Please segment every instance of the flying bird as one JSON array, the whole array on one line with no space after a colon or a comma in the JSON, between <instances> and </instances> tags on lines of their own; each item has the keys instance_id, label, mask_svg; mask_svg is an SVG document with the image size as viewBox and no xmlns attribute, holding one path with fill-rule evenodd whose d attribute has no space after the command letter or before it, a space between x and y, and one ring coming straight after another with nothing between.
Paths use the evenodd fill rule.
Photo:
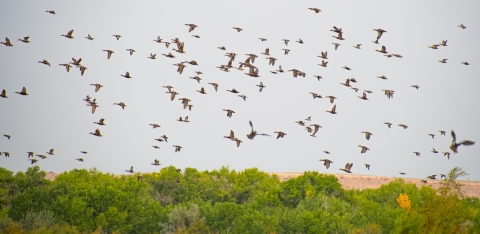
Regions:
<instances>
[{"instance_id":1,"label":"flying bird","mask_svg":"<svg viewBox=\"0 0 480 234\"><path fill-rule=\"evenodd\" d=\"M468 140L464 140L458 143L456 141L456 135L454 131L452 130L451 129L452 142L450 148L454 153L458 153L458 147L461 145L470 146L475 144L475 142L473 141Z\"/></svg>"}]
</instances>

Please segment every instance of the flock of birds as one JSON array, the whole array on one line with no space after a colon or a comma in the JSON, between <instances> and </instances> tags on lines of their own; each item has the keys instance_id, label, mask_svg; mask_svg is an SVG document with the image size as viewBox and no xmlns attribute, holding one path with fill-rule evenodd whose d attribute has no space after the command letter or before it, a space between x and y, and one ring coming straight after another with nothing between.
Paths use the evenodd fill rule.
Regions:
<instances>
[{"instance_id":1,"label":"flock of birds","mask_svg":"<svg viewBox=\"0 0 480 234\"><path fill-rule=\"evenodd\" d=\"M253 77L260 77L260 72L258 67L254 65L255 61L259 56L255 54L246 54L246 59L238 63L238 67L234 66L234 61L240 55L228 51L226 63L216 67L222 71L227 72L233 70L246 71L246 75ZM185 44L178 37L166 42L159 36L152 41L159 43L163 43L168 50L171 44L177 47L171 49L180 54L185 53ZM305 128L312 138L323 127L318 124L308 124L311 120L311 116L305 119L294 122ZM71 62L58 64L64 67L68 73L72 67L78 68L82 77L88 68L81 64L82 58L72 58ZM473 145L475 141L464 140L457 143L455 132L451 130L452 142L449 148L456 154L460 145L468 146ZM326 112L337 115L335 100L336 96L324 96L310 91L313 99L326 98L334 106ZM178 73L182 74L188 66L200 66L195 60L174 63ZM84 100L91 109L93 115L100 104L88 94ZM382 45L377 51L387 57L404 58L400 54L388 52L386 46ZM28 159L32 165L38 161L35 157L46 159L46 155L28 151ZM240 147L242 140L231 130L229 135L223 137L236 143L236 147ZM332 32L337 35L331 36L340 41L345 40L342 29L333 25ZM261 54L266 56L269 65L274 66L278 59L269 54L271 49L267 48ZM376 33L376 38L371 42L378 44L383 35L387 33L383 28L373 29ZM171 85L164 86L169 96L170 100L174 101L178 94ZM360 90L351 85L358 82L355 78L348 78L345 82L340 84L356 91ZM191 111L193 106L190 99L183 97L176 100L181 100L183 108ZM323 51L318 57L322 59L320 67L328 67L328 51ZM252 141L257 135L264 136L271 136L265 133L256 133L250 120L251 132L246 137ZM293 77L306 77L306 73L296 69L287 70L292 73ZM247 102L247 96L233 88L225 91L231 92ZM448 45L446 40L428 47L435 50ZM347 173L352 173L353 163L347 163L341 170ZM195 71L195 76L189 77L201 84L201 71ZM319 159L328 170L333 161L329 159ZM74 29L60 36L70 39L74 39ZM363 100L368 100L367 95L373 92L369 90L364 90L359 98ZM382 90L389 99L393 97L395 90ZM189 33L193 32L198 26L194 24L186 24ZM14 46L7 36L4 41L0 43L8 47ZM99 127L95 131L88 133L94 136L103 137ZM230 109L223 109L229 119L236 112ZM110 59L116 52L109 50L103 50L106 54L106 58ZM94 92L99 92L103 86L97 83L89 84L95 87ZM168 143L168 137L165 135L153 140ZM280 64L278 69L269 72L273 74L285 73ZM278 139L288 135L282 131L274 131ZM186 123L190 122L187 116L180 116L177 121ZM361 131L369 141L374 134L368 131ZM209 82L215 92L218 92L220 85L217 83ZM28 96L27 90L24 86L21 91L14 92L23 96ZM124 109L128 106L124 102L112 103ZM361 149L360 153L365 153L370 149L363 145L358 145ZM30 37L26 37L17 40L24 43L30 43ZM257 86L261 93L266 87L261 81ZM93 123L105 127L105 119L101 118L98 122ZM173 145L175 152L180 152L183 147L179 145ZM207 90L203 86L197 91L201 94L207 94ZM170 52L162 55L168 58L177 58ZM122 77L129 79L134 77L127 71ZM6 90L4 88L0 95L3 98L8 98ZM130 56L134 56L135 49L126 49ZM38 63L51 66L50 62L44 59ZM151 165L158 166L162 164L156 158ZM149 59L157 59L157 54L150 53ZM334 41L334 50L338 49L341 44ZM153 129L161 127L158 123L151 123ZM54 149L50 149L46 154L54 156ZM121 39L122 35L114 34L113 37L117 40ZM135 173L133 166L124 172ZM316 13L322 12L317 8L308 8ZM283 43L288 47L289 39L282 39ZM284 48L284 55L289 55L290 49ZM85 38L89 40L95 40L89 33ZM10 156L10 152L0 152L0 155ZM244 30L238 27L232 27L239 33ZM446 151L442 153L450 159L450 152ZM397 125L407 130L408 125L402 124ZM362 44L355 44L353 48L360 49ZM389 122L384 122L390 129L393 124ZM446 135L446 131L440 130L440 136ZM428 179L436 179L436 175L429 175ZM387 76L381 75L379 79L387 80ZM300 39L295 43L304 44L304 40ZM225 46L218 46L219 50L226 50ZM447 63L447 59L440 59L440 63ZM366 168L370 170L371 164L364 164ZM466 29L465 25L459 24L460 29ZM323 76L313 75L320 81ZM413 84L412 87L418 90L420 86ZM3 134L7 139L11 139L11 135ZM153 149L160 149L159 145L153 145ZM431 133L427 134L434 139L436 135ZM84 158L79 157L77 161L84 162ZM46 12L55 15L55 11L51 10ZM416 156L420 156L421 152L413 152ZM258 38L263 43L267 38ZM342 66L346 70L352 70L347 66ZM468 61L463 61L462 64L469 65ZM439 153L434 147L432 153ZM191 35L196 38L202 38L198 35ZM87 154L87 151L79 151L83 154ZM440 174L441 178L445 177L444 173ZM331 154L327 150L324 154ZM399 174L405 175L404 171ZM421 181L427 183L426 179Z\"/></svg>"}]
</instances>

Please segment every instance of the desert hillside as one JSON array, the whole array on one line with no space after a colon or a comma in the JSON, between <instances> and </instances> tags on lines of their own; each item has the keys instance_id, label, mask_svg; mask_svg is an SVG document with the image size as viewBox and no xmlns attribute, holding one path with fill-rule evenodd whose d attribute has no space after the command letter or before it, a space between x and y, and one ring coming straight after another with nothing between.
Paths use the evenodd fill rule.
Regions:
<instances>
[{"instance_id":1,"label":"desert hillside","mask_svg":"<svg viewBox=\"0 0 480 234\"><path fill-rule=\"evenodd\" d=\"M388 184L397 178L391 177L386 177L369 175L341 174L332 174L336 176L344 189L358 189L377 188L384 184ZM480 182L474 181L461 181L465 184L462 189L467 196L471 196L480 198ZM438 188L440 181L428 180L427 184L423 183L420 179L404 178L407 183L414 183L418 187L428 185L426 186L431 186L434 188ZM304 173L292 172L274 172L269 174L277 174L282 182L291 178L296 178ZM46 172L46 178L53 181L58 174L51 172Z\"/></svg>"}]
</instances>

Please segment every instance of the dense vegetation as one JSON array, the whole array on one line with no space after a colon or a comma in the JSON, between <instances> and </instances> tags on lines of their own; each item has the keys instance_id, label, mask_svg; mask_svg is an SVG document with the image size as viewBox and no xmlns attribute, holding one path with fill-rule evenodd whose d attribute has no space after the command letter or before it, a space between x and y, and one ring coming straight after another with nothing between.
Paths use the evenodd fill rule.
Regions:
<instances>
[{"instance_id":1,"label":"dense vegetation","mask_svg":"<svg viewBox=\"0 0 480 234\"><path fill-rule=\"evenodd\" d=\"M254 168L238 172L224 168L217 170L200 172L193 168L188 168L181 174L174 167L162 168L159 172L143 175L140 181L137 176L116 176L95 169L65 172L61 174L53 181L45 180L45 174L37 165L17 174L0 167L0 233L242 233L422 233L480 233L480 199L465 197L460 192L460 183L455 179L466 174L459 168L454 168L437 191L428 186L418 188L399 179L377 189L355 190L343 190L335 176L320 174L316 172L305 172L303 176L282 182L275 175L271 176Z\"/></svg>"}]
</instances>

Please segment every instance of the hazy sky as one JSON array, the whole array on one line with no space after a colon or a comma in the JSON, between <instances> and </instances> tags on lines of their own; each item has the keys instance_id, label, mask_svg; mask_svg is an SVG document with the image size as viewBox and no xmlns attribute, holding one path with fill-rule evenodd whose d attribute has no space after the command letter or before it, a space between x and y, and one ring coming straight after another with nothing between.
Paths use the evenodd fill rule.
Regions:
<instances>
[{"instance_id":1,"label":"hazy sky","mask_svg":"<svg viewBox=\"0 0 480 234\"><path fill-rule=\"evenodd\" d=\"M480 180L480 104L480 58L479 1L402 1L243 1L232 4L220 1L0 1L0 40L9 37L14 47L0 46L0 91L6 89L9 98L0 99L0 134L9 134L13 138L0 137L0 151L12 153L8 159L0 155L0 166L14 171L23 170L30 166L26 151L50 156L36 163L44 170L59 173L70 169L96 167L105 172L122 173L132 165L137 172L149 172L161 169L150 165L154 159L159 159L163 166L192 167L202 170L219 169L222 165L237 170L254 167L270 172L299 172L311 170L328 173L344 173L338 170L350 161L355 174L398 176L400 171L407 173L406 177L423 178L432 174L446 173L455 166L460 166L470 174L466 179ZM235 69L225 73L215 67L228 63L227 51L239 54L232 65L244 62L248 53L258 54L254 64L260 69L259 78L250 77ZM462 147L449 160L440 153L449 150L451 129L456 131L458 140L477 140L476 146ZM154 41L159 35L166 41L176 38L185 43L185 54L181 54ZM176 99L186 97L192 100L193 110L184 110L180 100L170 101L170 96L162 86L171 85L179 94ZM322 127L314 137L295 122L309 117ZM78 68L73 67L69 73L59 64L71 62L71 58L82 58L82 64L88 68L82 77ZM336 96L337 115L326 113L334 106L326 99L313 99L309 92ZM259 132L273 135L250 140L245 136L250 132L249 119ZM177 74L174 63L196 60L200 66L187 65L182 75ZM93 115L83 99L87 95L96 98L99 106ZM232 129L243 142L238 149L234 142L224 138ZM385 44L388 52L400 54L405 58L388 58L377 52ZM343 29L344 42L333 38L337 34L329 31L334 25ZM277 59L275 66L269 66L263 51L270 47L270 54ZM352 77L358 80L352 86L359 88L358 92L339 84ZM320 67L320 51L328 51L328 68ZM378 45L373 43L377 36L374 27L386 30ZM357 98L365 88L373 92L367 101ZM427 47L448 39L448 46L434 50ZM293 78L291 70L295 68L307 73L306 77ZM334 162L328 171L319 160L326 157ZM233 88L247 96L247 101L225 90ZM201 83L189 78L195 75L195 71L203 71ZM396 90L392 100L383 94L382 89ZM28 97L15 94L24 86L28 89ZM278 69L279 64L286 71L282 75L268 72ZM287 133L286 137L276 140L275 130ZM169 137L168 143L153 140L165 134ZM96 128L100 128L103 138L90 135ZM26 44L16 40L29 35L31 43ZM374 134L368 141L360 131L369 131ZM359 145L365 145L371 150L361 155ZM188 33L188 23L199 25L193 32ZM75 29L72 39L59 36ZM92 123L105 117L105 127ZM235 110L232 119L221 109ZM189 123L175 121L180 117L189 116ZM217 93L208 82L216 82L220 86ZM96 94L93 82L104 85ZM261 93L256 86L261 81L266 87ZM132 80L121 77L127 71L131 72ZM183 146L181 152L175 153L174 144ZM52 68L37 62L48 59ZM103 50L114 50L111 60ZM156 60L147 59L151 52L158 55ZM55 148L55 156L46 155L50 148ZM115 102L123 102L127 105L124 111ZM151 129L151 123L158 123L162 128ZM323 10L317 14L308 7L315 7ZM173 59L161 55L170 52L175 55ZM128 47L136 50L132 57L128 54ZM391 129L384 125L386 121L394 123ZM447 130L447 136L440 136L439 130ZM285 47L291 50L289 55L282 54ZM372 165L369 171L363 166L364 162ZM195 92L205 87L206 95ZM112 34L123 35L118 42ZM281 39L291 39L287 47ZM342 45L334 51L334 41ZM320 75L324 78L319 82L313 75ZM414 151L421 151L421 157L415 157ZM241 27L244 31L238 32L231 27ZM462 30L458 25L462 23L468 28ZM96 39L86 40L87 33ZM396 125L407 124L408 130ZM55 16L45 10L56 10ZM352 48L357 44L362 44L361 49ZM300 37L305 44L295 43ZM420 85L419 91L409 86ZM377 79L384 74L388 80ZM441 152L434 155L432 147ZM437 61L448 58L445 64ZM86 162L76 161L81 156Z\"/></svg>"}]
</instances>

